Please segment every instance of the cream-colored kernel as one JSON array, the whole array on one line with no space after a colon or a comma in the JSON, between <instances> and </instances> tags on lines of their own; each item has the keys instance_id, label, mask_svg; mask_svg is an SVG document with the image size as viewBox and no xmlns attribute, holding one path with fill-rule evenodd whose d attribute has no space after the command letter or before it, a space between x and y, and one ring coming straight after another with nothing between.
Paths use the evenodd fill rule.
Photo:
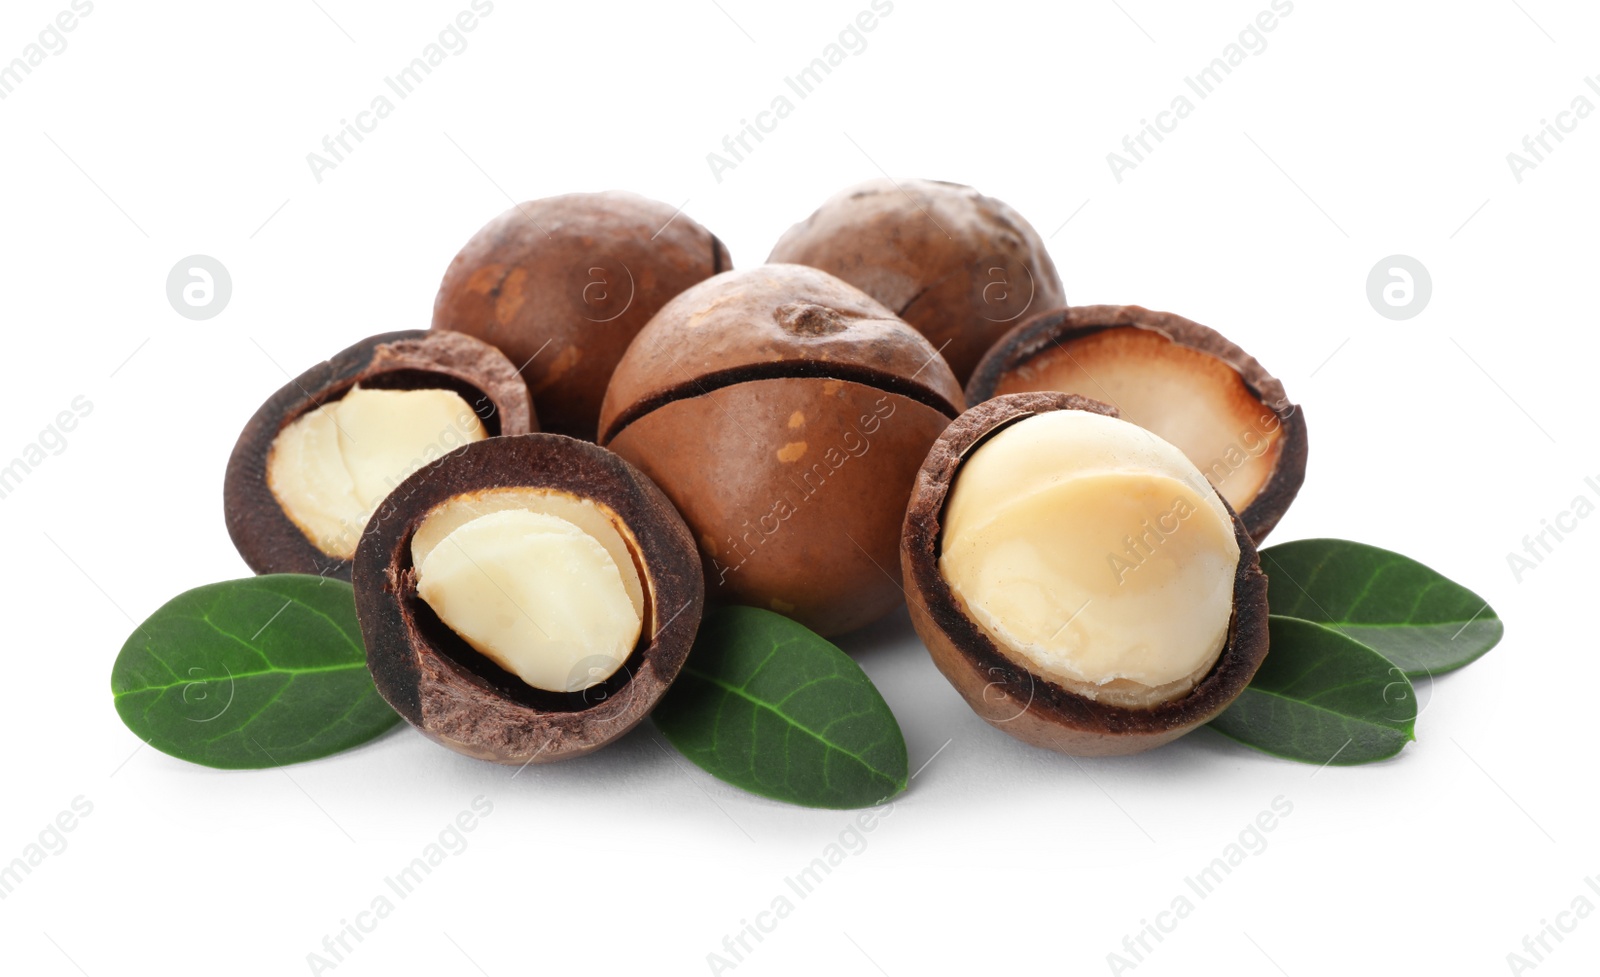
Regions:
<instances>
[{"instance_id":1,"label":"cream-colored kernel","mask_svg":"<svg viewBox=\"0 0 1600 977\"><path fill-rule=\"evenodd\" d=\"M1147 707L1187 694L1210 670L1224 646L1232 615L1234 578L1240 554L1231 517L1202 474L1176 447L1125 421L1083 411L1062 410L1027 418L1008 426L973 452L959 469L944 514L940 570L965 609L1003 652L1033 673L1092 699L1132 708Z\"/></svg>"},{"instance_id":2,"label":"cream-colored kernel","mask_svg":"<svg viewBox=\"0 0 1600 977\"><path fill-rule=\"evenodd\" d=\"M624 580L634 570L619 568L605 545L574 523L546 513L506 508L470 520L444 535L417 566L417 592L447 626L478 651L534 688L556 692L576 692L608 680L627 660L638 643L643 620Z\"/></svg>"},{"instance_id":3,"label":"cream-colored kernel","mask_svg":"<svg viewBox=\"0 0 1600 977\"><path fill-rule=\"evenodd\" d=\"M418 469L454 448L489 436L476 414L460 395L450 390L373 390L356 386L339 400L318 407L287 425L273 441L267 461L267 485L288 517L322 553L341 559L351 559L369 518L392 489Z\"/></svg>"},{"instance_id":4,"label":"cream-colored kernel","mask_svg":"<svg viewBox=\"0 0 1600 977\"><path fill-rule=\"evenodd\" d=\"M518 509L551 515L575 525L605 548L618 568L631 602L641 617L644 612L645 594L634 556L636 544L618 516L610 509L590 499L552 488L509 487L483 490L455 496L430 511L412 536L412 566L421 566L436 547L455 530L481 517L503 511Z\"/></svg>"}]
</instances>

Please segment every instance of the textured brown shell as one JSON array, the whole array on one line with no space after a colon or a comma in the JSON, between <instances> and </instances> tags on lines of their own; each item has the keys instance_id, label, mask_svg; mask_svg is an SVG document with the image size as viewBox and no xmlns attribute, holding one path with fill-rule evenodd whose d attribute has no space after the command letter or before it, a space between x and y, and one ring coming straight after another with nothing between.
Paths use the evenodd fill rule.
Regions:
<instances>
[{"instance_id":1,"label":"textured brown shell","mask_svg":"<svg viewBox=\"0 0 1600 977\"><path fill-rule=\"evenodd\" d=\"M466 335L410 330L370 336L304 372L274 393L249 420L230 455L224 482L224 505L229 536L245 561L255 573L307 573L350 579L350 562L322 553L285 514L267 483L267 465L272 444L287 425L312 410L340 399L356 385L393 389L450 389L460 394L477 413L491 435L520 435L539 429L526 388L510 361L496 348Z\"/></svg>"},{"instance_id":2,"label":"textured brown shell","mask_svg":"<svg viewBox=\"0 0 1600 977\"><path fill-rule=\"evenodd\" d=\"M1094 702L1032 674L1005 656L961 609L938 567L944 504L965 455L994 432L1024 417L1056 410L1084 410L1115 416L1113 408L1075 395L1047 392L1008 395L979 404L958 418L936 442L918 476L905 522L901 558L912 622L940 670L984 720L1024 742L1075 756L1128 755L1173 741L1219 715L1247 687L1268 651L1267 579L1260 569L1257 551L1238 516L1233 516L1240 555L1234 590L1234 614L1227 643L1211 672L1185 697L1147 710L1133 710Z\"/></svg>"},{"instance_id":3,"label":"textured brown shell","mask_svg":"<svg viewBox=\"0 0 1600 977\"><path fill-rule=\"evenodd\" d=\"M521 370L546 431L594 440L602 396L615 366L634 336L669 299L701 280L732 267L727 250L712 233L666 204L625 191L551 197L518 204L494 219L471 238L447 268L435 302L433 328L468 333L499 347Z\"/></svg>"},{"instance_id":4,"label":"textured brown shell","mask_svg":"<svg viewBox=\"0 0 1600 977\"><path fill-rule=\"evenodd\" d=\"M1252 394L1279 418L1283 429L1282 445L1271 476L1240 515L1255 542L1259 545L1284 516L1303 485L1308 455L1308 436L1302 408L1290 401L1282 384L1253 357L1213 329L1183 317L1134 306L1095 305L1055 309L1040 314L1021 324L996 343L977 367L967 385L968 402L977 405L993 397L1005 376L1041 353L1108 329L1132 327L1154 331L1176 343L1220 360L1232 367Z\"/></svg>"},{"instance_id":5,"label":"textured brown shell","mask_svg":"<svg viewBox=\"0 0 1600 977\"><path fill-rule=\"evenodd\" d=\"M1031 314L1065 304L1061 280L1038 232L1012 208L967 186L935 181L874 179L839 192L780 238L768 260L808 265L834 274L884 303L941 349L957 378L964 382L981 357L1000 336Z\"/></svg>"},{"instance_id":6,"label":"textured brown shell","mask_svg":"<svg viewBox=\"0 0 1600 977\"><path fill-rule=\"evenodd\" d=\"M379 509L357 549L353 585L369 666L379 692L400 715L430 738L465 755L508 764L545 763L589 753L624 734L648 714L678 674L694 640L703 611L704 594L700 563L688 528L656 486L615 454L582 441L550 433L486 440L460 448L404 481ZM579 693L553 693L532 689L479 654L446 627L416 593L416 573L411 560L411 538L432 509L459 495L492 488L550 488L595 501L614 512L634 545L637 569L646 591L646 615L639 647L611 681Z\"/></svg>"},{"instance_id":7,"label":"textured brown shell","mask_svg":"<svg viewBox=\"0 0 1600 977\"><path fill-rule=\"evenodd\" d=\"M663 489L698 535L710 598L776 610L825 635L844 634L883 616L902 602L898 552L906 501L926 451L950 421L949 415L906 397L861 384L817 378L775 378L742 383L664 405L624 428L609 446L647 472Z\"/></svg>"},{"instance_id":8,"label":"textured brown shell","mask_svg":"<svg viewBox=\"0 0 1600 977\"><path fill-rule=\"evenodd\" d=\"M814 376L853 381L909 397L954 416L965 406L961 388L933 346L881 303L832 275L799 265L766 265L722 274L694 286L668 303L639 335L616 368L601 411L600 444L609 443L623 427L661 405L735 383L778 377Z\"/></svg>"},{"instance_id":9,"label":"textured brown shell","mask_svg":"<svg viewBox=\"0 0 1600 977\"><path fill-rule=\"evenodd\" d=\"M823 272L796 265L772 265L718 275L673 299L641 333L616 370L602 415L603 442L656 479L690 524L704 557L709 597L778 610L826 636L845 633L880 617L902 601L896 556L901 522L917 468L939 432L962 409L961 388L929 342L865 293Z\"/></svg>"}]
</instances>

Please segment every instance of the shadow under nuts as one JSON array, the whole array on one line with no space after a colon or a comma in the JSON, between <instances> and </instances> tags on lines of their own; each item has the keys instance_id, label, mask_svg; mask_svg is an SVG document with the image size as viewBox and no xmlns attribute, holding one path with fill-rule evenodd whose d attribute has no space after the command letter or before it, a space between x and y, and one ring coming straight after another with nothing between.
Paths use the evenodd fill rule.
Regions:
<instances>
[{"instance_id":1,"label":"shadow under nuts","mask_svg":"<svg viewBox=\"0 0 1600 977\"><path fill-rule=\"evenodd\" d=\"M1022 216L1000 201L961 184L912 179L895 181L886 178L867 181L838 193L780 238L768 260L808 265L834 274L882 302L937 346L959 380L963 383L989 347L1003 334L1030 315L1065 303L1060 279L1040 236Z\"/></svg>"},{"instance_id":2,"label":"shadow under nuts","mask_svg":"<svg viewBox=\"0 0 1600 977\"><path fill-rule=\"evenodd\" d=\"M377 511L356 555L353 583L368 664L379 692L399 714L430 738L465 755L511 764L552 762L590 752L621 736L646 716L679 673L701 620L704 592L700 561L687 527L655 485L619 457L592 444L555 434L485 440L460 449L402 483Z\"/></svg>"},{"instance_id":3,"label":"shadow under nuts","mask_svg":"<svg viewBox=\"0 0 1600 977\"><path fill-rule=\"evenodd\" d=\"M525 385L503 353L485 343L461 334L402 331L368 337L293 379L266 401L247 424L230 457L223 488L228 532L247 564L257 573L305 573L350 578L350 561L371 514L390 491L413 472L461 445L500 435L520 435L537 429Z\"/></svg>"},{"instance_id":4,"label":"shadow under nuts","mask_svg":"<svg viewBox=\"0 0 1600 977\"><path fill-rule=\"evenodd\" d=\"M777 611L826 636L848 632L880 617L903 601L897 563L899 529L916 472L931 443L963 406L960 386L930 343L871 297L826 273L796 265L772 265L718 275L674 298L642 331L616 369L601 413L601 441L648 474L674 502L693 531L704 558L708 596Z\"/></svg>"},{"instance_id":5,"label":"shadow under nuts","mask_svg":"<svg viewBox=\"0 0 1600 977\"><path fill-rule=\"evenodd\" d=\"M1133 754L1170 742L1214 718L1245 689L1268 651L1266 580L1244 525L1182 452L1096 402L1058 392L1003 396L967 411L938 439L918 477L905 522L902 561L912 621L941 671L984 720L1024 742L1078 756Z\"/></svg>"},{"instance_id":6,"label":"shadow under nuts","mask_svg":"<svg viewBox=\"0 0 1600 977\"><path fill-rule=\"evenodd\" d=\"M726 248L712 233L669 205L630 192L561 195L517 204L490 222L469 240L447 269L435 301L433 329L463 331L498 347L516 364L528 386L545 430L593 441L602 398L612 370L634 336L666 301L701 280L732 267Z\"/></svg>"}]
</instances>

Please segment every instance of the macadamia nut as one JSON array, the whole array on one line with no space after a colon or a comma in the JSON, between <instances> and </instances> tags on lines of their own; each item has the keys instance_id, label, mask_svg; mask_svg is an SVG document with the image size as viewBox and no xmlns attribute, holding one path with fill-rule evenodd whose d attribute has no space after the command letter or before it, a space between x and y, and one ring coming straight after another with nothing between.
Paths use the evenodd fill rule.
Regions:
<instances>
[{"instance_id":1,"label":"macadamia nut","mask_svg":"<svg viewBox=\"0 0 1600 977\"><path fill-rule=\"evenodd\" d=\"M535 689L574 693L606 681L628 660L640 638L644 615L643 586L629 545L606 513L594 503L561 494L530 489L501 489L457 498L434 510L419 527L411 545L419 595L448 627L482 654Z\"/></svg>"},{"instance_id":2,"label":"macadamia nut","mask_svg":"<svg viewBox=\"0 0 1600 977\"><path fill-rule=\"evenodd\" d=\"M978 404L995 397L1042 391L1058 391L1093 399L1115 408L1116 416L1143 427L1182 450L1240 516L1254 542L1260 545L1288 510L1304 481L1308 447L1304 411L1290 400L1283 386L1260 362L1214 329L1180 316L1134 306L1096 305L1056 309L1027 320L994 345L976 368L966 390L969 403Z\"/></svg>"},{"instance_id":3,"label":"macadamia nut","mask_svg":"<svg viewBox=\"0 0 1600 977\"><path fill-rule=\"evenodd\" d=\"M1150 430L1182 449L1238 511L1247 508L1270 479L1279 459L1283 426L1278 416L1254 395L1227 361L1176 343L1153 330L1126 328L1098 333L1065 347L1053 347L1021 366L997 385L999 395L1048 388L1100 398L1116 406L1122 418Z\"/></svg>"},{"instance_id":4,"label":"macadamia nut","mask_svg":"<svg viewBox=\"0 0 1600 977\"><path fill-rule=\"evenodd\" d=\"M361 538L351 576L368 666L377 690L398 713L428 738L463 755L520 767L581 757L616 741L648 716L680 673L698 630L704 605L704 572L694 538L684 520L656 485L614 453L587 442L546 432L494 437L462 447L420 470L395 489Z\"/></svg>"},{"instance_id":5,"label":"macadamia nut","mask_svg":"<svg viewBox=\"0 0 1600 977\"><path fill-rule=\"evenodd\" d=\"M960 466L945 512L940 571L963 608L1005 655L1028 671L1090 699L1126 708L1146 708L1186 695L1211 670L1228 639L1240 553L1232 516L1192 462L1177 448L1129 422L1087 411L1063 410L1023 418L979 445Z\"/></svg>"},{"instance_id":6,"label":"macadamia nut","mask_svg":"<svg viewBox=\"0 0 1600 977\"><path fill-rule=\"evenodd\" d=\"M394 487L433 458L463 444L484 439L489 435L475 412L459 394L443 389L375 390L357 386L340 399L315 408L287 425L273 441L267 464L267 484L287 516L321 552L342 559L353 558L361 534L373 512Z\"/></svg>"},{"instance_id":7,"label":"macadamia nut","mask_svg":"<svg viewBox=\"0 0 1600 977\"><path fill-rule=\"evenodd\" d=\"M600 442L660 486L699 541L710 597L784 613L822 636L844 634L884 616L904 600L895 560L912 484L929 448L963 407L960 387L933 345L883 305L832 275L800 265L767 265L715 276L675 296L644 328L616 367L601 410Z\"/></svg>"}]
</instances>

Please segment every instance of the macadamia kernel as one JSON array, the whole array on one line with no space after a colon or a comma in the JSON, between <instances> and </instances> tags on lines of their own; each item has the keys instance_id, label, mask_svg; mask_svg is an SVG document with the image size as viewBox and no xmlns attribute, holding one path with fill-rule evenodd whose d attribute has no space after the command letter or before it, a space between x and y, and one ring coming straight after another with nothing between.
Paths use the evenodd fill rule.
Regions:
<instances>
[{"instance_id":1,"label":"macadamia kernel","mask_svg":"<svg viewBox=\"0 0 1600 977\"><path fill-rule=\"evenodd\" d=\"M454 448L489 436L475 412L459 394L448 390L373 390L356 387L342 398L308 412L286 426L272 443L267 465L268 486L287 516L322 553L342 559L351 559L369 518L392 489L423 465Z\"/></svg>"},{"instance_id":2,"label":"macadamia kernel","mask_svg":"<svg viewBox=\"0 0 1600 977\"><path fill-rule=\"evenodd\" d=\"M944 515L940 572L967 613L1006 656L1031 673L1094 701L1130 708L1148 708L1186 695L1211 670L1227 641L1240 551L1230 514L1200 472L1179 449L1129 422L1085 411L1063 410L1023 418L979 445L959 467Z\"/></svg>"},{"instance_id":3,"label":"macadamia kernel","mask_svg":"<svg viewBox=\"0 0 1600 977\"><path fill-rule=\"evenodd\" d=\"M443 622L472 647L534 688L555 692L577 692L606 681L627 661L638 643L644 620L643 586L630 547L606 512L590 501L536 489L501 489L460 497L431 512L413 536L412 553L417 576L417 592Z\"/></svg>"}]
</instances>

